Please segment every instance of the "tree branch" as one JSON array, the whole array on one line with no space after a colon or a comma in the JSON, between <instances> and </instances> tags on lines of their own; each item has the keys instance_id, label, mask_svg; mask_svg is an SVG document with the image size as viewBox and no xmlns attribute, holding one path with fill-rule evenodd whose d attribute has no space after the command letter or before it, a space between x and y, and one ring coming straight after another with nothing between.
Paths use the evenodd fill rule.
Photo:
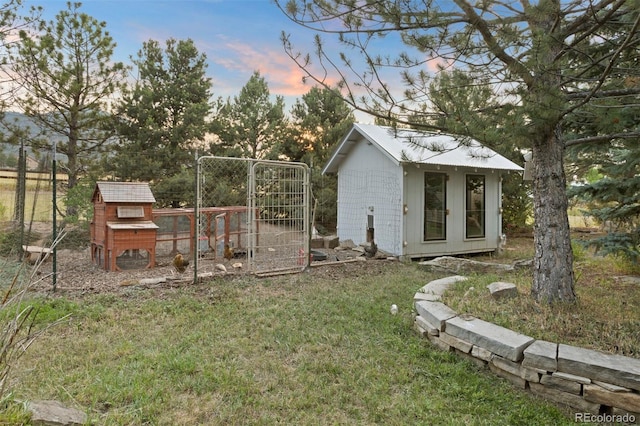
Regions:
<instances>
[{"instance_id":1,"label":"tree branch","mask_svg":"<svg viewBox=\"0 0 640 426\"><path fill-rule=\"evenodd\" d=\"M534 82L533 77L527 68L523 64L513 57L508 54L498 43L496 39L493 35L486 21L481 18L475 11L472 5L465 0L453 0L461 8L468 18L471 25L478 30L490 51L494 55L499 59L513 72L521 78L528 87Z\"/></svg>"},{"instance_id":2,"label":"tree branch","mask_svg":"<svg viewBox=\"0 0 640 426\"><path fill-rule=\"evenodd\" d=\"M615 139L623 139L640 138L640 132L634 132L626 132L613 134L601 135L579 138L565 141L564 146L567 147L573 146L581 144L594 143L609 142Z\"/></svg>"}]
</instances>

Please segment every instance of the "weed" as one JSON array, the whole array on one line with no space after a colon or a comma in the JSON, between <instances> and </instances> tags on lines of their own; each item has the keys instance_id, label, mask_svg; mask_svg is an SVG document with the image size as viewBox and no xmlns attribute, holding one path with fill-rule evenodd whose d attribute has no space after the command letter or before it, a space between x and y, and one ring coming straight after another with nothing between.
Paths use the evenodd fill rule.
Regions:
<instances>
[{"instance_id":1,"label":"weed","mask_svg":"<svg viewBox=\"0 0 640 426\"><path fill-rule=\"evenodd\" d=\"M9 384L10 374L14 366L38 337L52 326L58 323L62 318L52 319L51 314L57 309L39 300L28 300L27 295L31 286L36 280L36 276L42 260L39 260L30 274L23 273L26 263L22 263L20 268L14 269L15 273L13 278L3 283L0 302L0 401L4 401L7 396L7 388ZM44 322L39 322L38 314L41 308L45 308ZM54 309L46 309L47 305ZM53 245L60 241L56 240Z\"/></svg>"}]
</instances>

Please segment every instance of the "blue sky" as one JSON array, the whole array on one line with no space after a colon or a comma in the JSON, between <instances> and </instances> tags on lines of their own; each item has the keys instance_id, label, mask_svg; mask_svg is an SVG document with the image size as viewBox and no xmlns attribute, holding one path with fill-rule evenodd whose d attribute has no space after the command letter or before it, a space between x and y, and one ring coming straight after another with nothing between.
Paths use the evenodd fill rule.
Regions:
<instances>
[{"instance_id":1,"label":"blue sky","mask_svg":"<svg viewBox=\"0 0 640 426\"><path fill-rule=\"evenodd\" d=\"M159 41L163 45L168 38L183 39L192 39L201 53L205 53L208 59L208 75L212 78L214 98L220 96L224 98L237 95L256 69L268 82L271 94L285 96L288 107L311 88L301 82L302 73L284 51L280 41L281 30L293 34L297 47L310 46L313 34L290 21L270 0L83 0L80 10L97 19L107 23L107 29L116 42L117 46L114 59L130 64L130 58L140 50L143 42L151 39ZM59 11L66 9L66 0L26 0L27 5L41 5L44 9L44 18L51 21Z\"/></svg>"}]
</instances>

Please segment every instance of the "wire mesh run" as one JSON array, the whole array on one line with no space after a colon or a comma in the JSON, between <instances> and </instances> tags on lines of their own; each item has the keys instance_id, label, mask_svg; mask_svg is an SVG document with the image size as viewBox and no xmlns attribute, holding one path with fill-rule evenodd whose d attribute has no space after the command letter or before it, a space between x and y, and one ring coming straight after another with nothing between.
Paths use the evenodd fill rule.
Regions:
<instances>
[{"instance_id":1,"label":"wire mesh run","mask_svg":"<svg viewBox=\"0 0 640 426\"><path fill-rule=\"evenodd\" d=\"M310 213L309 169L305 164L297 163L218 157L201 157L198 161L198 236L202 250L198 258L198 263L212 260L226 264L227 268L242 265L243 270L258 274L276 273L281 271L302 270L309 265ZM213 209L220 210L219 214L213 216L204 213Z\"/></svg>"}]
</instances>

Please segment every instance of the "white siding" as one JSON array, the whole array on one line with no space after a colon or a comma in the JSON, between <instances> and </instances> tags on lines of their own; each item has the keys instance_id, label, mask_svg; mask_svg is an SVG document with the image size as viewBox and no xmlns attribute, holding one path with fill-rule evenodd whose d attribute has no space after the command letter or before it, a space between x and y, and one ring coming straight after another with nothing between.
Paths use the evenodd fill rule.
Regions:
<instances>
[{"instance_id":1,"label":"white siding","mask_svg":"<svg viewBox=\"0 0 640 426\"><path fill-rule=\"evenodd\" d=\"M375 241L380 249L395 255L401 255L402 215L402 169L397 166L376 147L361 139L353 148L341 164L338 174L338 225L337 234L341 240L351 239L356 245L366 242L367 216L372 214L374 219Z\"/></svg>"},{"instance_id":2,"label":"white siding","mask_svg":"<svg viewBox=\"0 0 640 426\"><path fill-rule=\"evenodd\" d=\"M413 258L488 251L497 249L501 227L501 196L500 171L521 171L521 167L476 142L472 148L461 146L455 136L434 134L405 129L394 129L373 125L355 124L339 145L324 168L323 173L338 173L338 235L341 240L349 239L358 244L367 241L367 219L369 215L373 216L376 242L381 249L394 255ZM447 214L446 239L441 241L424 241L424 175L426 171L448 173L446 201ZM465 238L466 232L465 187L467 174L485 175L485 236L481 238ZM451 147L443 153L429 150L429 141ZM425 142L425 146L417 147L414 136ZM406 137L412 135L411 141Z\"/></svg>"}]
</instances>

